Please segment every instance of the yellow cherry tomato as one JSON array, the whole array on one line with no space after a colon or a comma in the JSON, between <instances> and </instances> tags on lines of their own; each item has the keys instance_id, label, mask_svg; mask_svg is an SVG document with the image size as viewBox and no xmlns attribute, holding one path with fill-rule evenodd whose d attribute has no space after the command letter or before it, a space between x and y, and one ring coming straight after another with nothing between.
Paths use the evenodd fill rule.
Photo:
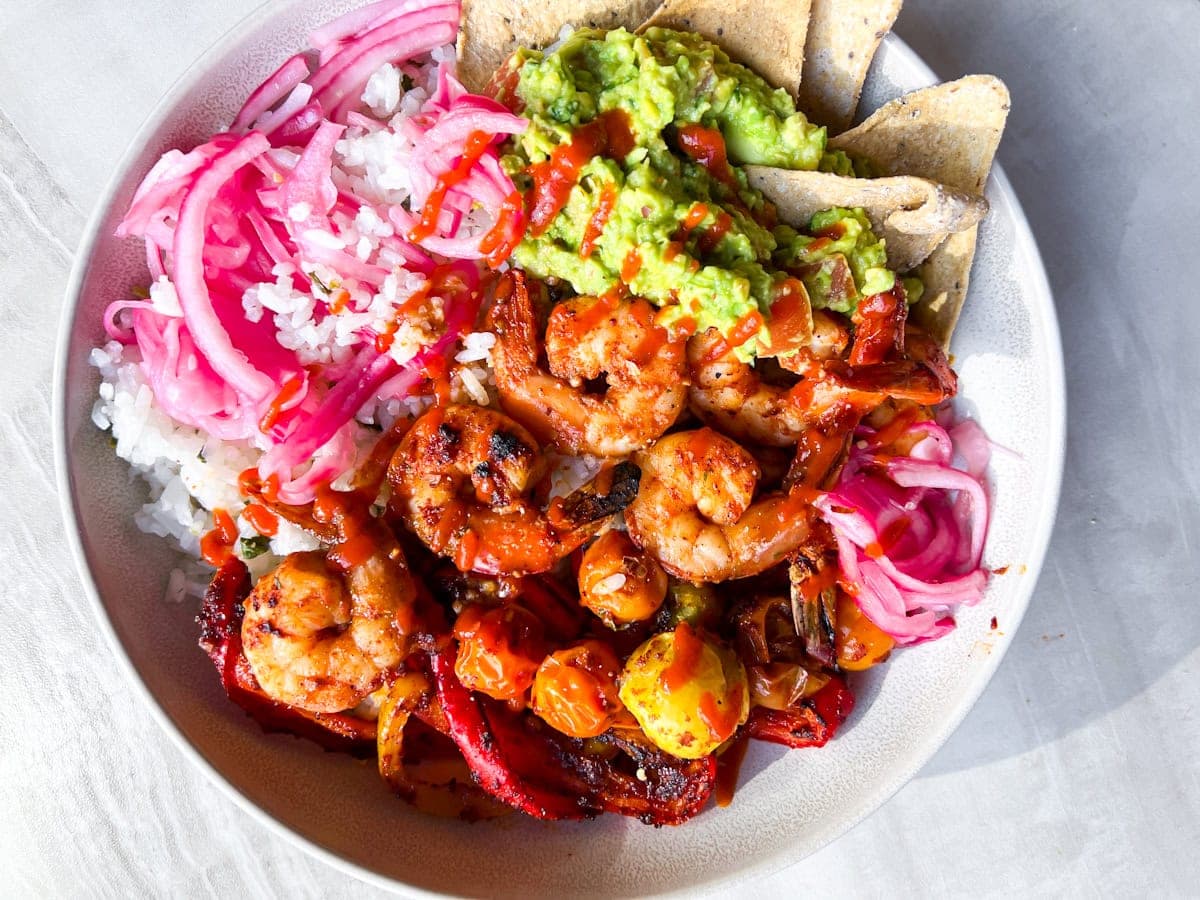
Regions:
<instances>
[{"instance_id":1,"label":"yellow cherry tomato","mask_svg":"<svg viewBox=\"0 0 1200 900\"><path fill-rule=\"evenodd\" d=\"M849 594L839 591L836 607L836 626L835 645L838 665L846 671L862 671L886 660L895 645L894 639L869 620Z\"/></svg>"}]
</instances>

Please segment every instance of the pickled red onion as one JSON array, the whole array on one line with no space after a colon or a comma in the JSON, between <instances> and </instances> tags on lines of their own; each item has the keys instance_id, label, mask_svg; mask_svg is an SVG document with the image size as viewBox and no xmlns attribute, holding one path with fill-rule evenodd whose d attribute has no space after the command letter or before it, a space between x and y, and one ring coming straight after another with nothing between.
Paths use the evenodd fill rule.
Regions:
<instances>
[{"instance_id":1,"label":"pickled red onion","mask_svg":"<svg viewBox=\"0 0 1200 900\"><path fill-rule=\"evenodd\" d=\"M255 401L265 398L274 386L270 378L253 366L232 343L213 308L210 289L205 277L204 254L207 242L206 216L209 205L234 174L256 156L269 149L269 142L262 134L251 133L228 150L211 160L192 185L181 204L173 245L174 280L185 318L197 347L216 373L242 395Z\"/></svg>"},{"instance_id":2,"label":"pickled red onion","mask_svg":"<svg viewBox=\"0 0 1200 900\"><path fill-rule=\"evenodd\" d=\"M366 206L381 220L404 220L407 210L359 197L336 163L337 145L349 126L372 132L389 126L357 111L366 79L383 64L401 65L455 40L460 14L459 0L379 0L312 33L312 52L290 56L247 99L230 129L188 152L169 150L144 178L117 233L145 238L150 275L171 280L180 299L178 312L136 300L115 302L107 309L105 328L115 340L138 343L149 384L165 413L225 440L247 440L267 450L259 464L262 476L278 475L284 502L305 502L322 480L327 481L355 462L350 420L386 385L390 396L403 397L423 383L425 366L450 353L461 334L473 326L479 303L479 246L486 219L464 232L472 210L483 208L504 225L506 246L515 242L524 224L519 212L501 217L500 209L515 188L500 166L495 144L525 127L525 122L488 98L472 95L453 77L453 61L437 64L435 91L416 115L392 124L415 144L412 206L419 211L440 178L463 158L469 135L481 131L490 137L484 156L442 197L436 232L419 244L407 239L408 230L374 236L382 257L361 256L351 224ZM381 293L398 260L401 269L433 280L439 270L460 276L441 281L444 331L403 366L374 348L374 326L360 326L361 349L355 358L323 366L314 388L279 406L282 413L263 434L259 423L290 378L307 375L295 352L281 346L270 315L250 317L244 299L248 290L280 279L302 294L312 291L307 272L327 266L348 289ZM313 295L318 317L331 314L327 292Z\"/></svg>"},{"instance_id":3,"label":"pickled red onion","mask_svg":"<svg viewBox=\"0 0 1200 900\"><path fill-rule=\"evenodd\" d=\"M982 597L989 577L981 562L991 512L983 480L991 448L978 424L966 420L947 429L936 422L916 422L903 434L916 440L907 456L897 456L874 441L875 431L860 427L851 456L835 487L814 503L835 533L843 582L865 615L900 644L912 644L939 638L954 628L953 608L977 603ZM964 462L966 470L952 466L956 453Z\"/></svg>"},{"instance_id":4,"label":"pickled red onion","mask_svg":"<svg viewBox=\"0 0 1200 900\"><path fill-rule=\"evenodd\" d=\"M246 101L231 125L230 131L239 133L245 131L264 114L292 92L309 74L308 63L302 54L296 54L289 58L256 89Z\"/></svg>"}]
</instances>

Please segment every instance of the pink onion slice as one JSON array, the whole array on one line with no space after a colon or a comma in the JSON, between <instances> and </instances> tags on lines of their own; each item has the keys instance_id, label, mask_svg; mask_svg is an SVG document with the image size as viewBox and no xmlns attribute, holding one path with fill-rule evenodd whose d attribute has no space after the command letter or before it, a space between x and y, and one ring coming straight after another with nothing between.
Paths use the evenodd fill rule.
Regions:
<instances>
[{"instance_id":1,"label":"pink onion slice","mask_svg":"<svg viewBox=\"0 0 1200 900\"><path fill-rule=\"evenodd\" d=\"M919 422L905 431L906 438L925 436L911 445L909 456L896 456L893 447L880 447L874 429L860 428L849 460L834 489L816 500L814 505L835 533L842 580L865 616L904 646L935 639L954 629L953 609L978 603L984 595L989 573L980 565L991 512L983 482L989 445L977 423L963 422L946 429L947 422ZM968 471L957 469L952 464L956 456L965 459Z\"/></svg>"},{"instance_id":2,"label":"pink onion slice","mask_svg":"<svg viewBox=\"0 0 1200 900\"><path fill-rule=\"evenodd\" d=\"M970 568L977 568L980 562L988 525L988 502L983 486L979 480L966 473L950 467L914 459L897 458L887 461L887 472L894 481L904 487L936 488L948 491L962 491L970 500L971 519L970 528L970 549L967 559Z\"/></svg>"},{"instance_id":3,"label":"pink onion slice","mask_svg":"<svg viewBox=\"0 0 1200 900\"><path fill-rule=\"evenodd\" d=\"M312 94L311 87L302 82L295 87L277 107L261 115L253 121L253 125L255 129L269 136L285 123L295 116L309 105Z\"/></svg>"},{"instance_id":4,"label":"pink onion slice","mask_svg":"<svg viewBox=\"0 0 1200 900\"><path fill-rule=\"evenodd\" d=\"M457 32L459 9L457 1L429 6L391 19L353 39L327 60L313 73L309 81L315 96L329 110L334 109L350 91L362 85L373 71L388 62L403 62L416 55L429 52L441 45L452 42Z\"/></svg>"},{"instance_id":5,"label":"pink onion slice","mask_svg":"<svg viewBox=\"0 0 1200 900\"><path fill-rule=\"evenodd\" d=\"M311 51L291 56L249 96L230 129L188 152L165 153L141 183L118 233L143 237L152 278L168 277L179 296L179 316L139 300L118 301L107 310L105 328L113 338L139 344L143 369L161 410L222 440L247 440L270 448L259 464L263 475L279 475L284 502L300 502L354 462L353 417L386 386L392 396L405 396L423 383L425 365L452 352L461 333L473 326L479 306L479 244L488 221L485 215L468 236L463 223L475 221L470 211L483 206L495 222L515 188L501 168L495 144L527 125L491 99L470 94L453 76L453 62L438 64L436 89L419 114L394 126L417 145L413 180L415 209L463 155L468 137L478 130L490 135L492 145L464 180L445 193L437 231L423 248L406 239L408 229L372 239L372 252L362 251L353 220L367 202L381 219L389 219L388 206L356 196L337 164L336 145L350 123L366 132L391 126L357 111L364 82L385 62L424 78L430 51L455 39L460 9L458 0L380 0L315 31L311 39L320 61L310 72ZM444 333L402 367L374 348L374 324L362 324L368 295L379 293L396 265L439 282L445 317ZM313 364L310 345L292 343L300 330L332 326L359 351L350 359L339 353ZM319 265L330 268L354 300L288 297L288 285L303 296L313 291L306 270ZM258 430L263 413L290 378L305 377L305 388L286 403L267 435ZM508 212L509 242L524 228L522 209ZM131 314L132 330L114 319L124 309ZM345 312L355 316L332 323L327 318Z\"/></svg>"},{"instance_id":6,"label":"pink onion slice","mask_svg":"<svg viewBox=\"0 0 1200 900\"><path fill-rule=\"evenodd\" d=\"M303 54L296 54L289 58L252 93L235 118L230 130L239 133L245 131L261 116L272 108L296 88L309 74L309 65Z\"/></svg>"},{"instance_id":7,"label":"pink onion slice","mask_svg":"<svg viewBox=\"0 0 1200 900\"><path fill-rule=\"evenodd\" d=\"M384 22L401 14L422 7L429 0L378 0L343 15L310 32L309 41L311 47L323 53L328 48L356 35L356 33L376 27Z\"/></svg>"},{"instance_id":8,"label":"pink onion slice","mask_svg":"<svg viewBox=\"0 0 1200 900\"><path fill-rule=\"evenodd\" d=\"M216 372L237 391L249 398L260 399L267 397L274 387L273 381L249 364L244 353L234 347L214 310L205 277L204 254L206 239L206 216L210 204L220 189L240 169L269 148L269 142L263 135L251 132L224 154L211 161L197 179L182 203L173 248L174 279L182 310L197 346Z\"/></svg>"}]
</instances>

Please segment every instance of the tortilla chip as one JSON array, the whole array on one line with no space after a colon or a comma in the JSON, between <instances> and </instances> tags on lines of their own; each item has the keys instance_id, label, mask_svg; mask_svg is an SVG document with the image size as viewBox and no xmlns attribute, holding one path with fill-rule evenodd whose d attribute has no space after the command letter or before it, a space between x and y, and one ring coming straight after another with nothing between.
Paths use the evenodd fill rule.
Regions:
<instances>
[{"instance_id":1,"label":"tortilla chip","mask_svg":"<svg viewBox=\"0 0 1200 900\"><path fill-rule=\"evenodd\" d=\"M826 125L831 133L843 132L853 120L867 73L880 41L891 28L901 8L901 0L811 0L811 13L805 47L805 55L798 99L800 108L817 124Z\"/></svg>"},{"instance_id":2,"label":"tortilla chip","mask_svg":"<svg viewBox=\"0 0 1200 900\"><path fill-rule=\"evenodd\" d=\"M982 194L1008 115L1010 99L1006 86L996 77L977 75L914 92L888 103L855 128L830 140L828 146L868 160L884 175L908 174L926 178L974 196ZM947 347L965 298L976 241L977 226L951 236L933 252L917 272L926 285L924 298L912 308L913 319Z\"/></svg>"},{"instance_id":3,"label":"tortilla chip","mask_svg":"<svg viewBox=\"0 0 1200 900\"><path fill-rule=\"evenodd\" d=\"M834 207L863 208L876 234L885 238L889 265L900 271L908 271L923 262L947 234L963 231L977 224L987 212L987 200L914 176L898 176L873 179L852 178L816 171L797 171L752 165L745 167L749 183L774 203L782 219L798 227L805 227L814 213Z\"/></svg>"},{"instance_id":4,"label":"tortilla chip","mask_svg":"<svg viewBox=\"0 0 1200 900\"><path fill-rule=\"evenodd\" d=\"M975 75L910 93L886 104L855 128L828 141L829 149L841 149L853 157L865 158L885 175L908 174L930 179L971 194L980 194L984 187L1009 109L1009 94L1003 82L993 76Z\"/></svg>"},{"instance_id":5,"label":"tortilla chip","mask_svg":"<svg viewBox=\"0 0 1200 900\"><path fill-rule=\"evenodd\" d=\"M616 29L622 27L633 29L645 20L657 6L657 0L496 0L463 0L461 28L458 45L458 77L472 91L482 91L494 73L515 49L521 47L542 48L556 41L564 26Z\"/></svg>"},{"instance_id":6,"label":"tortilla chip","mask_svg":"<svg viewBox=\"0 0 1200 900\"><path fill-rule=\"evenodd\" d=\"M947 350L965 300L977 239L978 228L974 227L966 231L950 235L918 269L917 274L925 288L922 299L910 309L911 318Z\"/></svg>"},{"instance_id":7,"label":"tortilla chip","mask_svg":"<svg viewBox=\"0 0 1200 900\"><path fill-rule=\"evenodd\" d=\"M782 87L795 97L800 82L804 59L805 38L809 19L810 0L677 0L665 0L639 30L654 26L698 33L721 47L733 60L749 67L775 87Z\"/></svg>"}]
</instances>

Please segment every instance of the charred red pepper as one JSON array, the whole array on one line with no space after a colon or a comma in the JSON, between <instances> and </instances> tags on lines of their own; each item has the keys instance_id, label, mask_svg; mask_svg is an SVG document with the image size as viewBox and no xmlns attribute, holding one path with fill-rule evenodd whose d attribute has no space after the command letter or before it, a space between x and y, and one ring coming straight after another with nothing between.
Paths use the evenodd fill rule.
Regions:
<instances>
[{"instance_id":1,"label":"charred red pepper","mask_svg":"<svg viewBox=\"0 0 1200 900\"><path fill-rule=\"evenodd\" d=\"M545 627L547 635L560 642L570 641L582 633L586 620L577 598L570 595L559 581L551 576L525 576L520 580L518 595L522 604L536 614Z\"/></svg>"},{"instance_id":2,"label":"charred red pepper","mask_svg":"<svg viewBox=\"0 0 1200 900\"><path fill-rule=\"evenodd\" d=\"M763 707L754 707L745 727L748 734L753 738L783 745L792 748L824 746L835 734L854 709L854 696L843 680L835 677L817 693L786 710L774 710Z\"/></svg>"},{"instance_id":3,"label":"charred red pepper","mask_svg":"<svg viewBox=\"0 0 1200 900\"><path fill-rule=\"evenodd\" d=\"M461 683L454 672L455 654L448 649L432 654L431 664L441 708L449 727L449 734L459 748L479 785L489 793L515 808L541 819L579 819L597 812L571 798L533 784L516 772L492 734L481 705Z\"/></svg>"},{"instance_id":4,"label":"charred red pepper","mask_svg":"<svg viewBox=\"0 0 1200 900\"><path fill-rule=\"evenodd\" d=\"M453 650L442 650L431 657L438 697L451 734L481 787L502 801L534 817L546 819L578 819L609 811L639 818L650 825L678 824L697 814L707 802L716 784L716 762L714 756L692 761L678 759L661 752L637 732L613 730L588 741L568 738L528 714L515 714L502 704L474 696L455 678Z\"/></svg>"},{"instance_id":5,"label":"charred red pepper","mask_svg":"<svg viewBox=\"0 0 1200 900\"><path fill-rule=\"evenodd\" d=\"M853 366L870 365L884 362L892 353L903 354L907 305L905 292L902 284L898 278L890 291L868 296L860 301L852 316L856 328L848 362Z\"/></svg>"}]
</instances>

